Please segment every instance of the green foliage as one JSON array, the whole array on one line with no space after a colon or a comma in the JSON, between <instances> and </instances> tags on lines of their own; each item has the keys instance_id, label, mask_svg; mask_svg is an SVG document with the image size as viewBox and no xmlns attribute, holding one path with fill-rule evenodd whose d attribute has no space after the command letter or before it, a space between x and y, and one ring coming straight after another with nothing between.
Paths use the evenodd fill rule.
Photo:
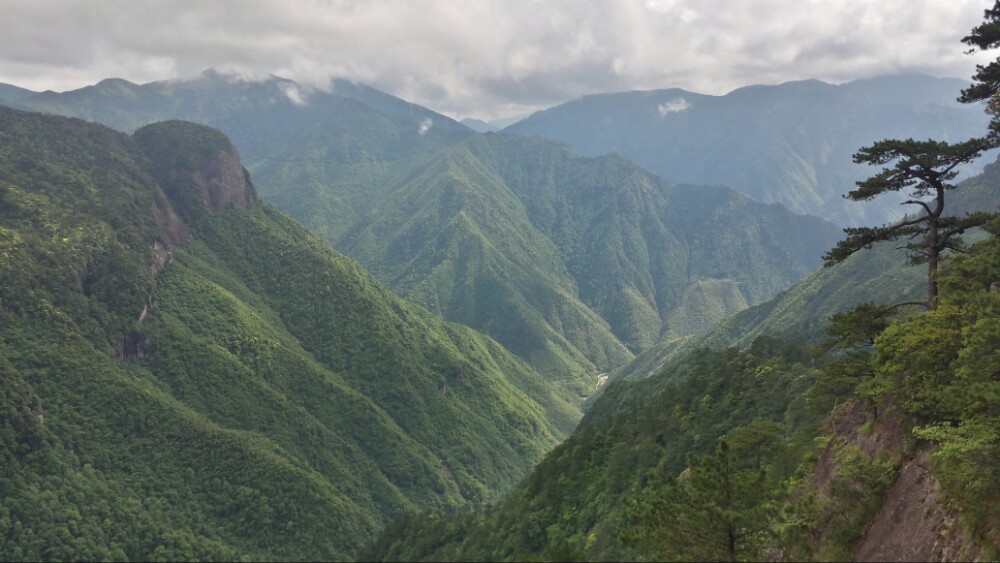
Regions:
<instances>
[{"instance_id":1,"label":"green foliage","mask_svg":"<svg viewBox=\"0 0 1000 563\"><path fill-rule=\"evenodd\" d=\"M995 374L1000 372L1000 292L1000 239L991 237L973 245L966 254L950 258L941 274L941 303L936 310L905 315L903 309L864 304L833 318L822 366L807 349L772 338L757 338L747 350L693 351L654 377L611 384L592 406L574 435L550 453L504 502L482 515L434 521L448 531L441 542L423 539L434 533L414 517L381 536L373 553L376 558L412 560L528 560L572 553L579 559L760 559L775 550L792 559L849 559L896 478L905 450L881 451L857 436L880 430L870 420L866 425L858 396L880 405L878 411L902 407L918 438L932 441L933 470L948 496L960 507L971 544L969 553L990 554L1000 528L995 515L1000 463L1000 393ZM818 420L845 412L845 406L861 417L833 437L820 434ZM905 444L908 423L896 420L901 438ZM721 437L728 446L707 457Z\"/></svg>"},{"instance_id":2,"label":"green foliage","mask_svg":"<svg viewBox=\"0 0 1000 563\"><path fill-rule=\"evenodd\" d=\"M617 157L583 159L562 145L537 139L492 134L473 137L446 149L428 161L413 162L409 174L395 173L367 196L376 200L355 217L335 217L353 224L334 244L366 265L396 291L449 318L483 330L543 372L565 377L608 371L667 336L680 336L706 329L726 315L761 300L811 270L825 241L832 240L832 227L772 207L760 206L728 189L674 186ZM354 190L326 171L326 175L283 188L282 201L313 201L301 186L322 185L330 193L346 199ZM316 229L335 222L333 215L300 217Z\"/></svg>"},{"instance_id":3,"label":"green foliage","mask_svg":"<svg viewBox=\"0 0 1000 563\"><path fill-rule=\"evenodd\" d=\"M833 455L829 460L835 472L825 493L808 488L795 492L786 508L782 543L791 559L816 560L843 560L851 558L857 541L861 538L869 522L882 506L886 492L896 478L899 460L880 453L874 458L860 451L860 447L834 439L828 446Z\"/></svg>"},{"instance_id":4,"label":"green foliage","mask_svg":"<svg viewBox=\"0 0 1000 563\"><path fill-rule=\"evenodd\" d=\"M820 345L827 339L828 319L833 315L847 311L863 303L892 304L922 301L926 288L926 272L909 264L904 251L889 241L875 244L871 250L854 254L842 262L816 271L772 299L744 310L721 322L706 334L695 337L672 339L655 346L618 372L623 378L642 377L656 371L659 367L700 346L721 348L735 345L747 346L758 336L764 334L792 336ZM950 209L957 215L1000 209L1000 197L996 188L1000 183L1000 166L993 164L986 167L983 174L964 180L950 195ZM986 236L978 228L966 234L971 243ZM898 315L910 309L901 307L894 310Z\"/></svg>"},{"instance_id":5,"label":"green foliage","mask_svg":"<svg viewBox=\"0 0 1000 563\"><path fill-rule=\"evenodd\" d=\"M1000 496L1000 477L996 469L1000 460L1000 416L1000 383L996 375L1000 370L1000 323L1000 295L994 291L996 280L1000 278L1000 241L994 236L976 245L965 255L953 258L941 275L942 303L939 309L912 319L879 339L880 375L893 383L897 394L922 423L915 434L934 443L935 470L949 494L958 500L971 532L985 545L997 542L1000 523L991 507ZM995 224L989 230L996 232Z\"/></svg>"},{"instance_id":6,"label":"green foliage","mask_svg":"<svg viewBox=\"0 0 1000 563\"><path fill-rule=\"evenodd\" d=\"M672 186L618 158L583 159L557 143L505 135L476 136L448 118L359 85L339 81L333 93L307 92L288 80L242 81L208 72L193 80L137 85L114 79L74 92L33 95L23 103L33 109L79 116L136 132L140 144L144 143L143 125L163 119L186 119L218 127L234 140L254 173L263 196L362 263L398 293L447 318L486 332L539 370L580 395L591 394L597 375L617 367L661 340L703 331L729 314L767 298L815 268L818 254L834 240L832 226L751 201L725 188ZM183 192L184 186L160 179L167 191ZM145 147L155 155L170 147ZM296 102L290 91L306 97Z\"/></svg>"},{"instance_id":7,"label":"green foliage","mask_svg":"<svg viewBox=\"0 0 1000 563\"><path fill-rule=\"evenodd\" d=\"M1000 133L1000 121L998 121L998 105L997 94L1000 89L1000 58L985 65L976 65L977 72L973 77L974 84L963 90L958 100L964 103L987 102L987 111L993 118L990 124L990 135L995 142ZM991 50L1000 46L1000 3L995 3L992 9L985 9L984 14L984 22L972 29L969 35L963 38L963 42L972 47L970 52Z\"/></svg>"},{"instance_id":8,"label":"green foliage","mask_svg":"<svg viewBox=\"0 0 1000 563\"><path fill-rule=\"evenodd\" d=\"M757 482L761 503L747 501L743 514L773 512L770 502L795 470L804 451L812 451L818 417L809 414L801 398L816 376L807 348L774 339L761 338L747 352L696 350L683 362L656 377L633 383L616 383L597 401L576 433L550 453L503 502L476 520L463 520L455 540L429 546L423 538L429 534L418 521L409 519L405 533L391 527L376 543L381 558L406 560L463 559L503 560L541 558L572 552L587 560L634 559L640 554L619 536L629 527L629 506L647 506L649 519L665 501L666 482L686 468L689 454L695 456L693 463L708 476L719 469L717 461L704 461L700 456L715 451L720 437L727 436L731 469L741 483ZM678 490L670 502L694 498Z\"/></svg>"},{"instance_id":9,"label":"green foliage","mask_svg":"<svg viewBox=\"0 0 1000 563\"><path fill-rule=\"evenodd\" d=\"M774 491L767 486L765 472L759 469L741 470L739 466L754 465L752 461L729 449L726 441L720 441L716 455L691 459L687 470L677 479L672 479L663 485L655 485L630 507L630 518L638 523L624 533L626 541L636 546L644 556L652 560L709 561L726 561L761 560L778 510L778 505L767 498Z\"/></svg>"},{"instance_id":10,"label":"green foliage","mask_svg":"<svg viewBox=\"0 0 1000 563\"><path fill-rule=\"evenodd\" d=\"M936 275L940 256L947 250L963 251L965 246L961 236L966 230L982 225L996 214L980 212L960 216L944 216L945 193L956 188L951 182L958 174L957 168L979 157L990 146L985 138L976 138L954 144L940 141L884 140L862 149L854 156L854 162L875 165L893 164L871 177L857 183L857 188L845 196L855 201L870 200L886 193L905 191L909 198L902 203L919 206L921 213L892 224L879 227L853 227L845 229L847 236L823 257L827 264L839 262L863 248L870 248L875 242L905 239L911 241L904 246L910 251L911 264L928 264L928 296L926 302L928 308L935 307L938 293ZM932 199L924 201L929 195Z\"/></svg>"},{"instance_id":11,"label":"green foliage","mask_svg":"<svg viewBox=\"0 0 1000 563\"><path fill-rule=\"evenodd\" d=\"M493 501L575 425L579 407L494 341L463 327L448 324L390 294L357 264L338 254L277 210L263 205L186 215L188 224L180 224L177 211L189 204L178 191L162 190L160 173L200 171L210 183L228 140L205 127L175 123L144 129L140 141L82 121L0 109L0 551L1 559L176 560L347 559L395 514L418 509L447 509ZM187 163L178 171L163 160Z\"/></svg>"}]
</instances>

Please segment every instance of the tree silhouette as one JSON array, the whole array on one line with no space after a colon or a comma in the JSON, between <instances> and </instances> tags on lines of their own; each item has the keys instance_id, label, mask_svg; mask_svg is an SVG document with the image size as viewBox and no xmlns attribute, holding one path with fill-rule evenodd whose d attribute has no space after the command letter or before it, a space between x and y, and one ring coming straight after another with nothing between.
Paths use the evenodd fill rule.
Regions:
<instances>
[{"instance_id":1,"label":"tree silhouette","mask_svg":"<svg viewBox=\"0 0 1000 563\"><path fill-rule=\"evenodd\" d=\"M919 207L919 212L895 223L876 227L855 227L844 229L847 236L823 257L827 266L842 261L861 249L870 248L875 242L903 239L909 241L903 246L910 251L910 259L913 264L928 264L927 301L906 302L934 308L938 293L936 275L941 255L946 250L964 250L964 243L961 236L967 229L981 225L991 218L994 214L978 212L959 217L944 215L946 193L959 187L951 182L958 174L957 168L979 157L992 144L988 138L976 138L954 144L940 141L884 140L862 149L853 156L853 162L874 165L889 165L876 175L857 183L857 188L844 196L855 201L870 200L889 192L905 192L909 198L902 203Z\"/></svg>"}]
</instances>

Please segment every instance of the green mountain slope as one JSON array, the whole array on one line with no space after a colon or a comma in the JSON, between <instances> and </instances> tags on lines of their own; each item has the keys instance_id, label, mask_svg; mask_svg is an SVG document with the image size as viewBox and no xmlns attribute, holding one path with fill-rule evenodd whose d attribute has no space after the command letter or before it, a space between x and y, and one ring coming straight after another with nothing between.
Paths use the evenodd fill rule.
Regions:
<instances>
[{"instance_id":1,"label":"green mountain slope","mask_svg":"<svg viewBox=\"0 0 1000 563\"><path fill-rule=\"evenodd\" d=\"M365 265L396 292L451 320L483 330L547 375L568 380L579 393L589 393L599 372L610 371L661 340L704 331L726 316L766 299L818 266L820 254L837 236L833 226L750 201L722 188L672 186L619 158L583 159L560 144L506 135L473 136L467 128L425 109L359 85L336 81L331 93L309 91L279 77L253 83L209 72L195 80L137 85L114 79L73 92L32 96L21 105L94 119L127 130L153 119L176 116L223 128L247 154L262 196Z\"/></svg>"},{"instance_id":2,"label":"green mountain slope","mask_svg":"<svg viewBox=\"0 0 1000 563\"><path fill-rule=\"evenodd\" d=\"M967 83L958 79L942 79L919 75L901 75L860 80L836 86L813 80L742 88L721 96L708 96L677 89L593 95L536 113L505 130L512 133L541 136L565 142L587 156L618 153L659 175L679 183L728 185L762 202L780 202L795 212L818 215L843 225L878 224L899 218L901 211L893 198L859 204L840 198L859 180L869 176L869 171L851 162L853 152L882 138L930 138L958 141L986 133L980 107L958 104L955 99Z\"/></svg>"},{"instance_id":3,"label":"green mountain slope","mask_svg":"<svg viewBox=\"0 0 1000 563\"><path fill-rule=\"evenodd\" d=\"M573 428L579 411L532 370L493 341L467 328L446 323L390 294L356 263L338 254L282 213L260 203L229 141L217 131L177 121L142 128L132 137L80 121L0 109L0 375L4 400L1 404L0 551L5 559L341 559L349 556L395 513L420 507L451 507L491 501Z\"/></svg>"},{"instance_id":4,"label":"green mountain slope","mask_svg":"<svg viewBox=\"0 0 1000 563\"><path fill-rule=\"evenodd\" d=\"M1000 450L997 415L997 317L995 281L1000 269L1000 225L995 223L973 237L980 240L965 253L948 256L939 277L944 288L937 310L897 313L880 336L857 335L841 352L816 356L807 341L821 336L830 315L860 302L892 303L912 292L922 296L925 270L905 265L904 255L890 246L879 246L818 272L772 300L748 310L678 348L669 361L644 378L611 382L595 400L572 437L551 452L504 500L483 513L456 516L433 512L398 518L364 554L375 560L675 560L779 557L798 560L844 560L874 551L890 554L902 542L921 557L988 558L997 552L997 522L991 502L1000 484L995 468ZM952 211L1000 209L1000 165L994 164L949 194ZM893 526L927 529L927 537L893 536Z\"/></svg>"},{"instance_id":5,"label":"green mountain slope","mask_svg":"<svg viewBox=\"0 0 1000 563\"><path fill-rule=\"evenodd\" d=\"M732 346L746 347L759 335L778 335L818 343L825 337L824 330L830 316L866 302L891 304L920 298L926 291L926 267L909 265L905 250L898 248L896 243L878 243L871 249L858 253L842 263L817 270L773 298L738 313L719 323L703 334L666 340L649 349L615 373L614 377L628 378L643 377L656 371L667 362L696 347L707 346L722 348ZM958 215L978 211L1000 212L1000 161L985 167L983 173L963 181L957 190L949 194L946 208L949 214ZM973 241L983 235L971 232L966 238Z\"/></svg>"},{"instance_id":6,"label":"green mountain slope","mask_svg":"<svg viewBox=\"0 0 1000 563\"><path fill-rule=\"evenodd\" d=\"M675 186L618 157L583 159L560 143L491 134L473 137L448 149L392 187L336 244L363 262L395 290L445 316L487 332L546 372L570 358L569 372L591 363L605 371L667 337L695 333L750 304L759 302L817 267L822 250L837 236L834 226L812 218L796 216L779 206L762 205L726 188Z\"/></svg>"},{"instance_id":7,"label":"green mountain slope","mask_svg":"<svg viewBox=\"0 0 1000 563\"><path fill-rule=\"evenodd\" d=\"M794 468L796 454L807 445L815 431L816 416L808 411L802 396L816 378L816 369L808 365L808 350L763 338L747 352L702 350L653 379L612 385L572 437L551 452L506 499L482 515L458 517L430 514L398 519L364 555L376 560L605 560L637 560L641 554L623 540L622 533L635 525L629 515L631 501L649 492L657 475L676 475L687 467L690 455L711 454L720 436L737 436L745 428L776 428L789 434L787 449L766 452L767 464L783 474ZM758 456L765 452L745 452Z\"/></svg>"}]
</instances>

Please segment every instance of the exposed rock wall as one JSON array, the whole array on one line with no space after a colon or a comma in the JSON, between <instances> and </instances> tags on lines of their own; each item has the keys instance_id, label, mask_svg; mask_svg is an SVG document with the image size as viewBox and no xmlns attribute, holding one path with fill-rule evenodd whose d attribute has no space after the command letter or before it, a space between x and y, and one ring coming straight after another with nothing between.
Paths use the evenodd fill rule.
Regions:
<instances>
[{"instance_id":1,"label":"exposed rock wall","mask_svg":"<svg viewBox=\"0 0 1000 563\"><path fill-rule=\"evenodd\" d=\"M242 164L236 149L224 134L209 127L178 121L167 121L143 127L135 133L134 139L150 161L155 176L169 202L169 206L187 223L195 221L205 213L218 212L230 207L249 208L259 202L256 188ZM164 226L173 226L169 211L160 210Z\"/></svg>"},{"instance_id":2,"label":"exposed rock wall","mask_svg":"<svg viewBox=\"0 0 1000 563\"><path fill-rule=\"evenodd\" d=\"M942 504L937 479L929 472L929 452L925 450L903 466L898 478L887 494L883 506L869 526L863 538L856 547L853 559L857 561L953 561L962 559L963 544L961 530L957 520L957 514Z\"/></svg>"},{"instance_id":3,"label":"exposed rock wall","mask_svg":"<svg viewBox=\"0 0 1000 563\"><path fill-rule=\"evenodd\" d=\"M217 158L205 160L202 169L189 174L189 181L199 192L200 200L209 211L217 212L229 207L248 208L255 204L258 200L255 186L241 163L239 156L234 148L230 146L229 150L219 152Z\"/></svg>"}]
</instances>

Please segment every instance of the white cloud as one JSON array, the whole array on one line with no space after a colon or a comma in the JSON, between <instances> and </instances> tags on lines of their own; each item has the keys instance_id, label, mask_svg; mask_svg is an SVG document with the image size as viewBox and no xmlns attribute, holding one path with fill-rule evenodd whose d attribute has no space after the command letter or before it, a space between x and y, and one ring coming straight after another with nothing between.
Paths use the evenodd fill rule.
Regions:
<instances>
[{"instance_id":1,"label":"white cloud","mask_svg":"<svg viewBox=\"0 0 1000 563\"><path fill-rule=\"evenodd\" d=\"M691 104L683 97L677 97L658 105L657 110L662 119L664 117L671 113L675 113L684 111L690 108Z\"/></svg>"},{"instance_id":2,"label":"white cloud","mask_svg":"<svg viewBox=\"0 0 1000 563\"><path fill-rule=\"evenodd\" d=\"M307 97L307 93L303 91L303 89L292 83L282 83L280 87L284 93L293 104L301 106L306 105Z\"/></svg>"},{"instance_id":3,"label":"white cloud","mask_svg":"<svg viewBox=\"0 0 1000 563\"><path fill-rule=\"evenodd\" d=\"M422 136L430 130L433 125L433 121L429 118L424 118L419 125L418 130L418 134Z\"/></svg>"},{"instance_id":4,"label":"white cloud","mask_svg":"<svg viewBox=\"0 0 1000 563\"><path fill-rule=\"evenodd\" d=\"M487 118L524 112L595 92L676 87L717 95L744 85L811 78L835 82L907 70L968 78L984 56L965 56L959 39L980 21L988 0L757 0L748 3L729 0L488 0L458 3L453 0L303 0L122 2L111 0L5 0L0 25L0 81L35 89L73 89L113 76L139 82L194 75L207 68L263 76L277 74L310 86L325 87L332 76L356 80L420 104L458 116L472 115Z\"/></svg>"}]
</instances>

